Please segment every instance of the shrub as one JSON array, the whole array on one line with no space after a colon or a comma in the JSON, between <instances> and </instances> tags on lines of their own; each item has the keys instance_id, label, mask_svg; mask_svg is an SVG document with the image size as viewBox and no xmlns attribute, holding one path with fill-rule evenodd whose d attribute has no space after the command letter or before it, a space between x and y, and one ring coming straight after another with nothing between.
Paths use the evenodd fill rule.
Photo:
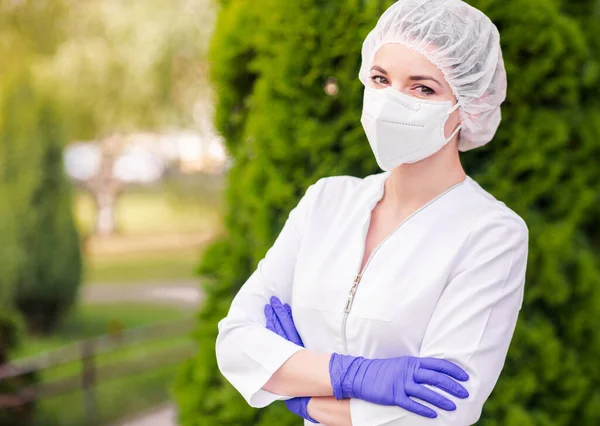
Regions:
<instances>
[{"instance_id":1,"label":"shrub","mask_svg":"<svg viewBox=\"0 0 600 426\"><path fill-rule=\"evenodd\" d=\"M62 150L65 140L65 131L55 105L49 97L33 87L27 73L23 73L6 85L0 112L0 192L6 195L0 202L0 215L7 218L0 227L1 235L6 235L11 245L0 252L2 265L6 265L10 275L2 279L3 292L10 295L11 304L22 312L29 327L32 331L48 332L75 301L81 278L82 264L79 241L72 214L71 189L63 170Z\"/></svg>"},{"instance_id":2,"label":"shrub","mask_svg":"<svg viewBox=\"0 0 600 426\"><path fill-rule=\"evenodd\" d=\"M9 352L19 346L23 339L24 331L24 326L18 313L4 307L0 312L0 364L3 368L3 371L7 371L6 365L9 361ZM25 426L30 425L33 420L33 415L35 404L33 400L28 402L11 407L7 407L0 409L0 426ZM16 396L23 391L23 388L34 384L37 380L37 374L30 373L25 375L7 379L0 380L0 395L12 395Z\"/></svg>"}]
</instances>

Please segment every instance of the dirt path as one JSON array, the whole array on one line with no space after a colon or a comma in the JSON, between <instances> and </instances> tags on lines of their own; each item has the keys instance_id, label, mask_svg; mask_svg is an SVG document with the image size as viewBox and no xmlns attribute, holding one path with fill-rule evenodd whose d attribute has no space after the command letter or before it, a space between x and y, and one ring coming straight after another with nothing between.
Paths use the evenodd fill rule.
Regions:
<instances>
[{"instance_id":1,"label":"dirt path","mask_svg":"<svg viewBox=\"0 0 600 426\"><path fill-rule=\"evenodd\" d=\"M111 283L109 284L97 283L86 284L82 290L82 297L85 302L90 303L125 302L153 302L163 304L172 304L185 307L196 308L200 303L202 299L202 295L199 280L190 280L188 281L166 282L157 282L137 283L122 285Z\"/></svg>"},{"instance_id":2,"label":"dirt path","mask_svg":"<svg viewBox=\"0 0 600 426\"><path fill-rule=\"evenodd\" d=\"M175 250L188 248L198 249L204 246L214 238L215 232L193 232L184 234L180 233L151 235L132 235L124 236L116 235L108 237L90 237L85 244L85 253L91 256L98 255L128 255L132 253L138 254L148 252Z\"/></svg>"},{"instance_id":3,"label":"dirt path","mask_svg":"<svg viewBox=\"0 0 600 426\"><path fill-rule=\"evenodd\" d=\"M123 423L119 423L114 426L177 426L176 417L176 412L173 405L168 405L146 414L139 417L134 420L127 421Z\"/></svg>"}]
</instances>

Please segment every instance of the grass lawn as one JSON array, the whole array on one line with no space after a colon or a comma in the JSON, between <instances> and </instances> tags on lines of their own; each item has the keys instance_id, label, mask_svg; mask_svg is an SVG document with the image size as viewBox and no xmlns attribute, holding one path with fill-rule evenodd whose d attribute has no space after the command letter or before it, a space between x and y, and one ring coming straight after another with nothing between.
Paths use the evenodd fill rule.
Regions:
<instances>
[{"instance_id":1,"label":"grass lawn","mask_svg":"<svg viewBox=\"0 0 600 426\"><path fill-rule=\"evenodd\" d=\"M96 424L101 425L113 425L123 419L129 419L137 413L142 413L155 408L169 399L170 393L170 385L176 376L179 365L171 365L145 373L109 382L98 387L96 393L98 417ZM49 399L42 402L39 407L39 412L35 426L78 426L87 425L84 414L84 396L82 392L78 392Z\"/></svg>"},{"instance_id":2,"label":"grass lawn","mask_svg":"<svg viewBox=\"0 0 600 426\"><path fill-rule=\"evenodd\" d=\"M145 281L161 281L166 283L196 278L195 271L199 261L200 249L181 250L134 253L120 256L114 255L96 255L87 259L86 282L99 283L116 283L120 284L135 283Z\"/></svg>"},{"instance_id":3,"label":"grass lawn","mask_svg":"<svg viewBox=\"0 0 600 426\"><path fill-rule=\"evenodd\" d=\"M109 332L116 327L132 328L159 322L179 319L189 315L189 311L174 306L160 306L148 304L115 303L116 304L81 305L66 318L52 336L44 337L28 336L24 345L12 355L12 359L18 359L61 347L79 340L98 336Z\"/></svg>"},{"instance_id":4,"label":"grass lawn","mask_svg":"<svg viewBox=\"0 0 600 426\"><path fill-rule=\"evenodd\" d=\"M95 390L97 413L97 424L109 424L124 418L132 417L137 413L145 412L168 400L170 387L176 375L179 364L165 363L166 364L137 374L125 374L116 379L102 382L102 376L98 377L99 383ZM77 391L42 400L36 416L42 425L75 426L86 424L84 405L84 395L82 391ZM151 357L155 360L168 350L175 349L180 346L188 346L190 342L190 337L175 337L167 339L128 347L99 357L97 361L99 367L123 361L135 365L143 364ZM80 364L71 364L44 374L43 380L57 379L80 374ZM64 410L67 405L70 410Z\"/></svg>"},{"instance_id":5,"label":"grass lawn","mask_svg":"<svg viewBox=\"0 0 600 426\"><path fill-rule=\"evenodd\" d=\"M118 232L124 235L200 232L210 230L220 221L221 211L221 187L212 188L200 187L183 191L177 187L165 185L151 188L132 188L125 191L117 200L115 212ZM81 190L75 192L74 203L74 210L79 229L84 236L92 233L95 219L95 208L94 201L90 193Z\"/></svg>"},{"instance_id":6,"label":"grass lawn","mask_svg":"<svg viewBox=\"0 0 600 426\"><path fill-rule=\"evenodd\" d=\"M221 190L219 185L205 180L200 182L185 182L179 185L165 185L152 188L132 188L123 193L118 200L116 215L118 234L105 238L91 237L86 247L86 268L85 281L95 283L114 283L123 284L150 281L171 282L192 279L199 260L201 249L206 245L205 236L217 234L222 227L221 212ZM89 235L93 228L95 217L94 203L90 193L78 190L75 195L74 210L79 229L82 235Z\"/></svg>"},{"instance_id":7,"label":"grass lawn","mask_svg":"<svg viewBox=\"0 0 600 426\"><path fill-rule=\"evenodd\" d=\"M67 345L75 341L104 334L116 328L130 328L177 319L190 315L189 311L182 308L140 304L103 304L99 305L84 305L68 316L52 337L29 337L23 346L14 355L15 359L37 354ZM176 373L177 365L165 365L151 371L137 374L102 383L96 388L96 394L98 410L98 424L108 424L141 411L147 410L167 400L169 395L169 387ZM84 417L83 393L78 391L42 400L39 404L36 417L40 426L50 425L71 426L86 424ZM187 334L131 345L97 357L97 366L101 366L124 361L138 365L153 356L160 356L166 350L189 345L191 340ZM80 374L80 363L73 363L54 369L45 371L42 375L42 381Z\"/></svg>"}]
</instances>

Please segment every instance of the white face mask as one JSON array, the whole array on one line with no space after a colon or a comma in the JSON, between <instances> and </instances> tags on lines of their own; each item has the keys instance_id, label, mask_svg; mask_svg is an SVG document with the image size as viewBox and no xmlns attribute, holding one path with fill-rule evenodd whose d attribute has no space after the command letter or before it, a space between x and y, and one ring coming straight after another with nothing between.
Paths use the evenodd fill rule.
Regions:
<instances>
[{"instance_id":1,"label":"white face mask","mask_svg":"<svg viewBox=\"0 0 600 426\"><path fill-rule=\"evenodd\" d=\"M406 95L390 87L383 89L376 89L366 86L364 96L363 111L361 121L366 134L378 164L384 171L388 171L402 164L411 163L423 160L437 152L454 137L459 130L460 126L446 139L444 127L449 115L459 107L458 103L452 107L452 101L432 101L420 99Z\"/></svg>"}]
</instances>

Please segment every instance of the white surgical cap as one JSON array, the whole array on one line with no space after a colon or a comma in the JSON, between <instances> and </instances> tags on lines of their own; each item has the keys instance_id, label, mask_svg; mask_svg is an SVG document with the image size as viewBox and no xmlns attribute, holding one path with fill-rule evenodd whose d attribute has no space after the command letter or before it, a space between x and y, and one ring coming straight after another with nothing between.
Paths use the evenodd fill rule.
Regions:
<instances>
[{"instance_id":1,"label":"white surgical cap","mask_svg":"<svg viewBox=\"0 0 600 426\"><path fill-rule=\"evenodd\" d=\"M399 43L420 53L441 70L461 106L459 109L462 126L459 143L459 150L465 151L484 145L492 139L501 121L500 105L505 100L507 83L500 43L498 30L488 17L480 11L460 0L398 0L380 18L375 28L368 35L362 47L362 63L359 75L361 82L366 86L370 84L370 72L376 53L381 46L390 43Z\"/></svg>"}]
</instances>

